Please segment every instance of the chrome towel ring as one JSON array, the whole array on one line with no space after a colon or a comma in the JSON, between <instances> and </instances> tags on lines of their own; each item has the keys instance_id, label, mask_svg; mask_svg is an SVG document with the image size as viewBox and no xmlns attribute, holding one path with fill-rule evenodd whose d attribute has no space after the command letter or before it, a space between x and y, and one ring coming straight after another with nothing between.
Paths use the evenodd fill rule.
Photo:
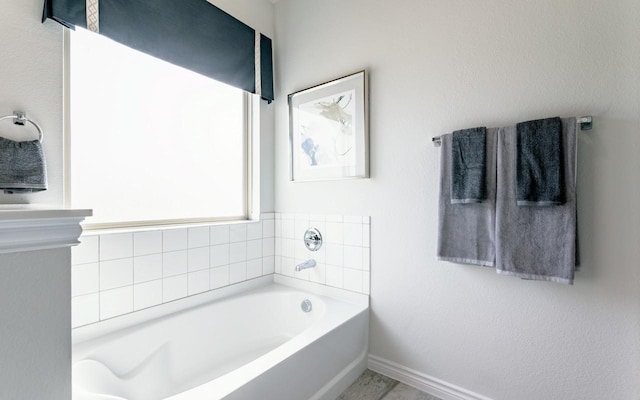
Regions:
<instances>
[{"instance_id":1,"label":"chrome towel ring","mask_svg":"<svg viewBox=\"0 0 640 400\"><path fill-rule=\"evenodd\" d=\"M34 126L37 130L39 134L38 142L42 142L43 138L43 131L41 127L34 121L27 117L25 113L18 111L14 111L15 114L2 117L0 117L0 121L8 119L14 119L14 124L19 125L24 125L28 122Z\"/></svg>"}]
</instances>

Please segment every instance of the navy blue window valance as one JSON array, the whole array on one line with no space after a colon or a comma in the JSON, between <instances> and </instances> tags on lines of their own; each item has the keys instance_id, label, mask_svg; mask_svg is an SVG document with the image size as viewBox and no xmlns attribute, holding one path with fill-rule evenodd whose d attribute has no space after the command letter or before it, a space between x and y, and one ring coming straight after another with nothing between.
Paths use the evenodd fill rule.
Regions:
<instances>
[{"instance_id":1,"label":"navy blue window valance","mask_svg":"<svg viewBox=\"0 0 640 400\"><path fill-rule=\"evenodd\" d=\"M272 57L272 41L268 38L205 0L45 0L43 21L47 18L54 20L69 28L80 27L87 28L137 50L257 95L270 102L274 99Z\"/></svg>"}]
</instances>

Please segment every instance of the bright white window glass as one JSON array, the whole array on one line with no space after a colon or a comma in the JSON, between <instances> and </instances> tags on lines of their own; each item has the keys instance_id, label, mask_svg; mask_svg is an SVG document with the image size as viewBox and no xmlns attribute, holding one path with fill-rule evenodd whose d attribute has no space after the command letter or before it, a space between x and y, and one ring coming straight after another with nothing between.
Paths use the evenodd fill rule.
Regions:
<instances>
[{"instance_id":1,"label":"bright white window glass","mask_svg":"<svg viewBox=\"0 0 640 400\"><path fill-rule=\"evenodd\" d=\"M160 223L168 221L202 219L231 219L244 217L246 213L246 117L245 94L240 90L128 48L99 35L80 29L70 33L69 97L70 111L70 202L73 207L93 208L95 214L87 223L114 225Z\"/></svg>"}]
</instances>

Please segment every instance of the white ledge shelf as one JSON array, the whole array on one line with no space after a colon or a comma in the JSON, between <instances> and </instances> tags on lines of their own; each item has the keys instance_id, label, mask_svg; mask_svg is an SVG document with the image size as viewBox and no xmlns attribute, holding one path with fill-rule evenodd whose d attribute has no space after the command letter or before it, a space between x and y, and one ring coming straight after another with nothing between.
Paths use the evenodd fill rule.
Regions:
<instances>
[{"instance_id":1,"label":"white ledge shelf","mask_svg":"<svg viewBox=\"0 0 640 400\"><path fill-rule=\"evenodd\" d=\"M92 215L92 211L84 209L63 209L40 207L25 205L0 205L0 254L7 253L30 251L72 246L79 244L78 239L82 231L80 224L85 218Z\"/></svg>"}]
</instances>

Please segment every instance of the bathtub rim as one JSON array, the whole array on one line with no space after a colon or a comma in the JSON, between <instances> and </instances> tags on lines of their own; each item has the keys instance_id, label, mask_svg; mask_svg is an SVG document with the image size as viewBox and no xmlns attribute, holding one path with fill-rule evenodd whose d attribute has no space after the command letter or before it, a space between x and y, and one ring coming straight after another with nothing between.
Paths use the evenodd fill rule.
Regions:
<instances>
[{"instance_id":1,"label":"bathtub rim","mask_svg":"<svg viewBox=\"0 0 640 400\"><path fill-rule=\"evenodd\" d=\"M231 285L184 298L179 299L94 323L72 329L72 346L128 328L132 326L142 324L203 305L210 302L218 301L275 284L329 298L369 308L369 295L362 294L276 274L272 274Z\"/></svg>"}]
</instances>

